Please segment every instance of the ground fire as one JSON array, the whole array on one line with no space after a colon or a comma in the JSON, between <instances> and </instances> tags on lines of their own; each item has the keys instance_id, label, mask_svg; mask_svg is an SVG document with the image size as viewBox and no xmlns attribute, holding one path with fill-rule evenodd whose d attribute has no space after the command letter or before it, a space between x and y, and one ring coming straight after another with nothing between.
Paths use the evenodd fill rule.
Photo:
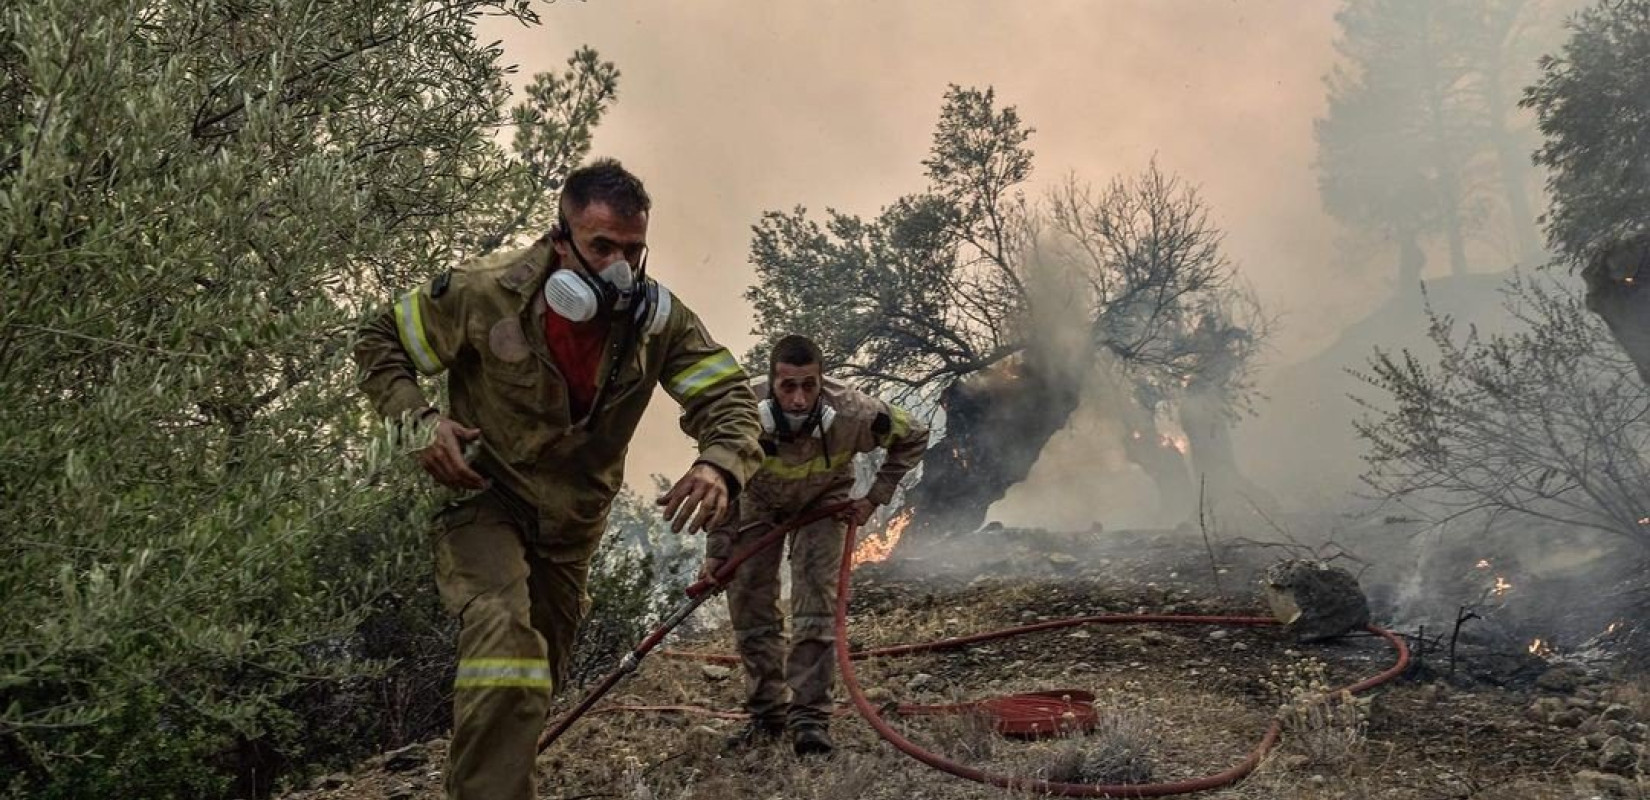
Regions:
<instances>
[{"instance_id":1,"label":"ground fire","mask_svg":"<svg viewBox=\"0 0 1650 800\"><path fill-rule=\"evenodd\" d=\"M880 562L888 558L898 543L902 534L911 521L913 510L908 508L891 519L881 534L864 536L858 543L853 554L853 566L856 568L866 563Z\"/></svg>"}]
</instances>

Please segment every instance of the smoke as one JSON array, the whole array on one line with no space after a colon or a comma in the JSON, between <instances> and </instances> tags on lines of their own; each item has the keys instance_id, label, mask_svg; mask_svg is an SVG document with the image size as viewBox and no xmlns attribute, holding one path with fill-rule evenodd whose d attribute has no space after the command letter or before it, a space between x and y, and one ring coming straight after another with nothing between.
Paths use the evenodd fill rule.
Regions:
<instances>
[{"instance_id":1,"label":"smoke","mask_svg":"<svg viewBox=\"0 0 1650 800\"><path fill-rule=\"evenodd\" d=\"M1211 3L1200 0L1067 0L1022 4L967 0L945 4L670 2L557 3L539 8L545 24L535 29L493 22L481 35L502 39L506 60L520 64L520 78L557 66L579 45L590 44L622 70L618 103L596 133L594 152L619 158L645 178L655 199L650 272L665 281L736 354L749 349L752 314L741 295L754 274L746 261L751 227L763 210L829 206L864 216L923 185L922 164L946 84L990 85L1037 130L1030 142L1038 157L1033 194L1054 185L1069 173L1096 184L1137 171L1155 155L1165 170L1197 182L1228 235L1226 247L1294 338L1275 343L1283 359L1317 350L1343 320L1370 306L1371 285L1343 277L1332 281L1335 230L1319 209L1312 167L1312 120L1324 107L1321 77L1333 59L1333 4L1275 0ZM630 455L629 483L646 487L649 473L679 474L692 458L692 447L676 429L673 403L659 396Z\"/></svg>"}]
</instances>

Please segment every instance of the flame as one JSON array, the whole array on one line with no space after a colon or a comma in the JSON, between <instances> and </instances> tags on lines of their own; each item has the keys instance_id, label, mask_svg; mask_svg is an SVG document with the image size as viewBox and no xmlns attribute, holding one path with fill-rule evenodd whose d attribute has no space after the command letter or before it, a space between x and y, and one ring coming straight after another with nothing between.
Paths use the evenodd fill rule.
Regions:
<instances>
[{"instance_id":1,"label":"flame","mask_svg":"<svg viewBox=\"0 0 1650 800\"><path fill-rule=\"evenodd\" d=\"M891 519L880 535L863 537L856 545L852 557L852 566L857 567L863 564L884 561L890 556L912 518L914 509L907 509Z\"/></svg>"},{"instance_id":2,"label":"flame","mask_svg":"<svg viewBox=\"0 0 1650 800\"><path fill-rule=\"evenodd\" d=\"M1622 624L1620 621L1616 621L1609 624L1604 632L1607 635L1615 633L1619 629Z\"/></svg>"},{"instance_id":3,"label":"flame","mask_svg":"<svg viewBox=\"0 0 1650 800\"><path fill-rule=\"evenodd\" d=\"M1475 566L1475 568L1483 570L1484 569L1490 569L1492 565L1487 559L1480 559Z\"/></svg>"},{"instance_id":4,"label":"flame","mask_svg":"<svg viewBox=\"0 0 1650 800\"><path fill-rule=\"evenodd\" d=\"M1549 643L1540 638L1535 638L1528 646L1528 653L1542 657L1549 657L1555 653Z\"/></svg>"},{"instance_id":5,"label":"flame","mask_svg":"<svg viewBox=\"0 0 1650 800\"><path fill-rule=\"evenodd\" d=\"M1643 517L1638 520L1638 525L1650 525L1650 517Z\"/></svg>"},{"instance_id":6,"label":"flame","mask_svg":"<svg viewBox=\"0 0 1650 800\"><path fill-rule=\"evenodd\" d=\"M1165 433L1160 435L1159 445L1166 449L1173 449L1184 455L1189 454L1189 440L1183 435L1173 435Z\"/></svg>"},{"instance_id":7,"label":"flame","mask_svg":"<svg viewBox=\"0 0 1650 800\"><path fill-rule=\"evenodd\" d=\"M1138 440L1142 438L1142 433L1139 431L1132 431L1132 439Z\"/></svg>"},{"instance_id":8,"label":"flame","mask_svg":"<svg viewBox=\"0 0 1650 800\"><path fill-rule=\"evenodd\" d=\"M1513 587L1511 583L1501 576L1496 576L1494 585L1492 588L1492 594L1497 597L1501 597L1507 594Z\"/></svg>"}]
</instances>

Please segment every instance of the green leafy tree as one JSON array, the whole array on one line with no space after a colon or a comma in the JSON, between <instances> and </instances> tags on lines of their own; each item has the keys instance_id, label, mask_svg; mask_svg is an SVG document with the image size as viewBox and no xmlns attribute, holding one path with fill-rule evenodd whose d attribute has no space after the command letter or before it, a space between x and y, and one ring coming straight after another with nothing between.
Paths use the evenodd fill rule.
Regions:
<instances>
[{"instance_id":1,"label":"green leafy tree","mask_svg":"<svg viewBox=\"0 0 1650 800\"><path fill-rule=\"evenodd\" d=\"M588 147L590 130L612 98L616 71L585 50L559 75L541 76L512 120L498 48L475 40L473 25L482 13L535 21L525 2L392 2L320 5L272 0L194 5L26 0L0 11L0 294L0 400L9 410L0 426L0 592L8 601L0 633L0 792L29 797L209 797L260 793L276 774L374 743L336 739L339 708L365 702L394 652L363 637L399 614L430 627L428 596L421 481L354 396L347 334L362 311L462 255L504 245L544 224L541 195ZM496 143L494 131L513 120L519 130L513 150ZM368 721L348 732L383 737L386 726Z\"/></svg>"}]
</instances>

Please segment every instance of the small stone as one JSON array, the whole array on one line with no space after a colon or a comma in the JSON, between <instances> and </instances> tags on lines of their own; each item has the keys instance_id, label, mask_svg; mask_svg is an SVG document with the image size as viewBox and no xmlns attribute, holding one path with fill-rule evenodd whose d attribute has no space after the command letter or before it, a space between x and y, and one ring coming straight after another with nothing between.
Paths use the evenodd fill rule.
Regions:
<instances>
[{"instance_id":1,"label":"small stone","mask_svg":"<svg viewBox=\"0 0 1650 800\"><path fill-rule=\"evenodd\" d=\"M1046 560L1051 564L1057 567L1068 567L1076 564L1080 561L1076 557L1066 553L1054 552L1046 555Z\"/></svg>"},{"instance_id":2,"label":"small stone","mask_svg":"<svg viewBox=\"0 0 1650 800\"><path fill-rule=\"evenodd\" d=\"M1068 634L1066 638L1081 640L1086 640L1091 638L1091 634L1083 630L1077 630Z\"/></svg>"},{"instance_id":3,"label":"small stone","mask_svg":"<svg viewBox=\"0 0 1650 800\"><path fill-rule=\"evenodd\" d=\"M716 729L706 725L700 725L690 728L687 732L687 740L703 752L713 751L721 746L724 741L724 735Z\"/></svg>"},{"instance_id":4,"label":"small stone","mask_svg":"<svg viewBox=\"0 0 1650 800\"><path fill-rule=\"evenodd\" d=\"M327 790L332 790L341 788L349 783L349 777L342 773L334 773L321 777L316 781L315 786L320 789Z\"/></svg>"},{"instance_id":5,"label":"small stone","mask_svg":"<svg viewBox=\"0 0 1650 800\"><path fill-rule=\"evenodd\" d=\"M1231 632L1223 629L1218 629L1209 632L1207 636L1208 640L1219 641L1231 637Z\"/></svg>"},{"instance_id":6,"label":"small stone","mask_svg":"<svg viewBox=\"0 0 1650 800\"><path fill-rule=\"evenodd\" d=\"M918 673L910 678L907 683L907 688L911 691L915 692L935 687L938 681L934 676L926 673Z\"/></svg>"},{"instance_id":7,"label":"small stone","mask_svg":"<svg viewBox=\"0 0 1650 800\"><path fill-rule=\"evenodd\" d=\"M1610 737L1600 732L1593 732L1585 735L1582 739L1582 743L1590 750L1598 750L1602 749L1605 743L1609 741Z\"/></svg>"},{"instance_id":8,"label":"small stone","mask_svg":"<svg viewBox=\"0 0 1650 800\"><path fill-rule=\"evenodd\" d=\"M1606 741L1600 750L1597 762L1599 769L1605 772L1622 775L1629 775L1637 767L1637 754L1629 743L1621 737L1613 737Z\"/></svg>"},{"instance_id":9,"label":"small stone","mask_svg":"<svg viewBox=\"0 0 1650 800\"><path fill-rule=\"evenodd\" d=\"M1139 634L1139 640L1144 643L1150 645L1159 645L1167 643L1170 639L1169 635L1161 631L1155 630L1146 630Z\"/></svg>"},{"instance_id":10,"label":"small stone","mask_svg":"<svg viewBox=\"0 0 1650 800\"><path fill-rule=\"evenodd\" d=\"M1614 798L1638 797L1636 784L1625 777L1586 770L1582 770L1574 776L1576 787L1595 796Z\"/></svg>"},{"instance_id":11,"label":"small stone","mask_svg":"<svg viewBox=\"0 0 1650 800\"><path fill-rule=\"evenodd\" d=\"M391 751L385 755L384 770L391 772L403 772L420 768L426 764L427 757L421 744L414 743Z\"/></svg>"},{"instance_id":12,"label":"small stone","mask_svg":"<svg viewBox=\"0 0 1650 800\"><path fill-rule=\"evenodd\" d=\"M1549 723L1556 715L1565 710L1561 699L1550 697L1544 697L1536 700L1527 709L1526 716L1533 721L1544 723Z\"/></svg>"},{"instance_id":13,"label":"small stone","mask_svg":"<svg viewBox=\"0 0 1650 800\"><path fill-rule=\"evenodd\" d=\"M1571 708L1563 710L1552 717L1549 723L1564 728L1578 728L1588 719L1588 715L1583 710Z\"/></svg>"},{"instance_id":14,"label":"small stone","mask_svg":"<svg viewBox=\"0 0 1650 800\"><path fill-rule=\"evenodd\" d=\"M701 667L701 674L708 680L717 682L724 681L731 677L733 671L728 667L712 664L706 664Z\"/></svg>"},{"instance_id":15,"label":"small stone","mask_svg":"<svg viewBox=\"0 0 1650 800\"><path fill-rule=\"evenodd\" d=\"M1536 687L1549 691L1566 694L1573 693L1580 687L1585 677L1581 670L1571 665L1559 665L1545 671L1536 681Z\"/></svg>"},{"instance_id":16,"label":"small stone","mask_svg":"<svg viewBox=\"0 0 1650 800\"><path fill-rule=\"evenodd\" d=\"M1037 618L1037 614L1033 610L1027 609L1021 612L1019 616L1020 620L1025 621L1032 621Z\"/></svg>"},{"instance_id":17,"label":"small stone","mask_svg":"<svg viewBox=\"0 0 1650 800\"><path fill-rule=\"evenodd\" d=\"M1242 642L1235 642L1231 645L1231 649L1235 652L1243 652L1249 650L1249 645Z\"/></svg>"},{"instance_id":18,"label":"small stone","mask_svg":"<svg viewBox=\"0 0 1650 800\"><path fill-rule=\"evenodd\" d=\"M415 795L415 789L410 785L402 784L390 791L386 796L386 800L411 800Z\"/></svg>"},{"instance_id":19,"label":"small stone","mask_svg":"<svg viewBox=\"0 0 1650 800\"><path fill-rule=\"evenodd\" d=\"M1628 730L1627 725L1618 720L1606 719L1602 719L1598 726L1598 731L1610 737L1621 736L1625 736Z\"/></svg>"},{"instance_id":20,"label":"small stone","mask_svg":"<svg viewBox=\"0 0 1650 800\"><path fill-rule=\"evenodd\" d=\"M1625 705L1619 704L1610 704L1600 715L1601 720L1607 721L1632 722L1635 715L1631 708Z\"/></svg>"}]
</instances>

